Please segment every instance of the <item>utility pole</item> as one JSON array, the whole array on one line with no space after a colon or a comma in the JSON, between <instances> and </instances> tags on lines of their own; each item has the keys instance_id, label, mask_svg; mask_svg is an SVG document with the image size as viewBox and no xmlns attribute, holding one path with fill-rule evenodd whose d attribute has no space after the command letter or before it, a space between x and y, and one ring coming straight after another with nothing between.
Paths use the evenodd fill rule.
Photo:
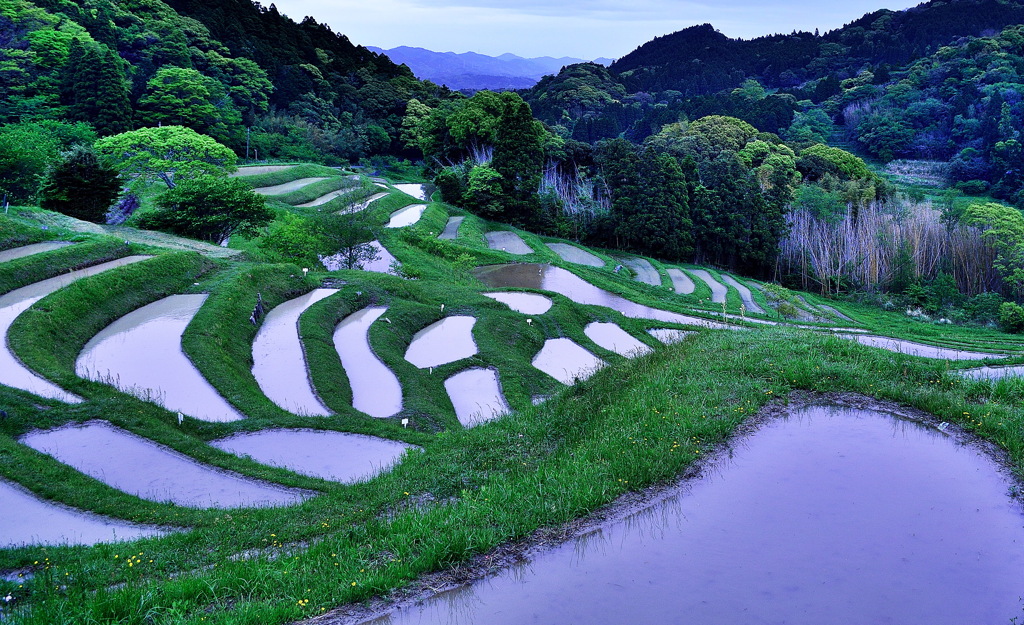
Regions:
<instances>
[{"instance_id":1,"label":"utility pole","mask_svg":"<svg viewBox=\"0 0 1024 625\"><path fill-rule=\"evenodd\" d=\"M250 133L251 128L247 126L246 131L246 159L248 162L249 158Z\"/></svg>"}]
</instances>

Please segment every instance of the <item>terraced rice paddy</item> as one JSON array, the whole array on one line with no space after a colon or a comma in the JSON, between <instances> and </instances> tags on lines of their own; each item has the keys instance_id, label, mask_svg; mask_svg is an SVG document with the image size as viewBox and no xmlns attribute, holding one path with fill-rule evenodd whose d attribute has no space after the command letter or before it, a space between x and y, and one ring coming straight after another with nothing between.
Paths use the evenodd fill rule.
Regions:
<instances>
[{"instance_id":1,"label":"terraced rice paddy","mask_svg":"<svg viewBox=\"0 0 1024 625\"><path fill-rule=\"evenodd\" d=\"M59 241L48 241L19 247L7 250L0 251L0 263L10 261L16 259L65 247L73 244L73 242Z\"/></svg>"},{"instance_id":2,"label":"terraced rice paddy","mask_svg":"<svg viewBox=\"0 0 1024 625\"><path fill-rule=\"evenodd\" d=\"M637 257L622 257L617 259L624 265L630 268L635 274L635 280L650 285L657 286L661 286L661 275L649 261L645 259Z\"/></svg>"},{"instance_id":3,"label":"terraced rice paddy","mask_svg":"<svg viewBox=\"0 0 1024 625\"><path fill-rule=\"evenodd\" d=\"M405 353L405 359L421 369L438 366L470 357L477 353L477 346L473 338L472 329L476 322L475 317L461 316L451 316L437 322L416 333Z\"/></svg>"},{"instance_id":4,"label":"terraced rice paddy","mask_svg":"<svg viewBox=\"0 0 1024 625\"><path fill-rule=\"evenodd\" d=\"M514 232L508 231L492 231L485 234L485 238L489 248L495 250L503 251L515 255L524 255L534 253L534 251L519 235Z\"/></svg>"},{"instance_id":5,"label":"terraced rice paddy","mask_svg":"<svg viewBox=\"0 0 1024 625\"><path fill-rule=\"evenodd\" d=\"M385 227L390 228L401 228L413 225L419 221L427 207L426 205L412 205L399 210L393 213Z\"/></svg>"},{"instance_id":6,"label":"terraced rice paddy","mask_svg":"<svg viewBox=\"0 0 1024 625\"><path fill-rule=\"evenodd\" d=\"M505 292L484 293L485 296L505 304L513 310L524 314L537 315L546 313L553 305L551 299L543 295L531 293L515 292Z\"/></svg>"},{"instance_id":7,"label":"terraced rice paddy","mask_svg":"<svg viewBox=\"0 0 1024 625\"><path fill-rule=\"evenodd\" d=\"M306 295L293 299L278 306L268 313L254 341L252 350L253 360L252 372L263 392L275 403L283 409L305 416L325 416L332 413L317 396L309 380L304 352L298 336L298 319L302 312L317 302L335 293L336 289L316 289Z\"/></svg>"},{"instance_id":8,"label":"terraced rice paddy","mask_svg":"<svg viewBox=\"0 0 1024 625\"><path fill-rule=\"evenodd\" d=\"M690 270L690 273L697 277L707 284L712 290L712 296L711 301L714 303L725 303L728 291L727 287L717 280L707 271L702 269Z\"/></svg>"},{"instance_id":9,"label":"terraced rice paddy","mask_svg":"<svg viewBox=\"0 0 1024 625\"><path fill-rule=\"evenodd\" d=\"M271 196L280 195L301 189L311 184L328 179L325 177L310 177L291 181L286 183L265 187L255 188L254 191L262 195Z\"/></svg>"},{"instance_id":10,"label":"terraced rice paddy","mask_svg":"<svg viewBox=\"0 0 1024 625\"><path fill-rule=\"evenodd\" d=\"M752 294L749 288L731 276L722 273L722 277L726 284L736 289L740 296L744 306L748 312L760 314L764 314L765 311L754 301Z\"/></svg>"},{"instance_id":11,"label":"terraced rice paddy","mask_svg":"<svg viewBox=\"0 0 1024 625\"><path fill-rule=\"evenodd\" d=\"M188 324L205 301L207 295L172 295L134 311L117 320L89 341L76 361L76 373L82 377L111 384L124 392L153 401L167 408L204 421L234 421L245 417L218 394L193 365L181 348L181 338Z\"/></svg>"},{"instance_id":12,"label":"terraced rice paddy","mask_svg":"<svg viewBox=\"0 0 1024 625\"><path fill-rule=\"evenodd\" d=\"M623 356L632 357L641 356L652 351L650 347L625 331L619 326L613 323L601 322L594 322L587 325L584 329L585 334L599 346Z\"/></svg>"},{"instance_id":13,"label":"terraced rice paddy","mask_svg":"<svg viewBox=\"0 0 1024 625\"><path fill-rule=\"evenodd\" d=\"M507 414L510 409L502 393L498 373L495 369L473 368L458 373L445 381L445 388L452 402L460 424L465 427L471 427Z\"/></svg>"},{"instance_id":14,"label":"terraced rice paddy","mask_svg":"<svg viewBox=\"0 0 1024 625\"><path fill-rule=\"evenodd\" d=\"M334 344L346 373L352 392L352 404L355 409L374 417L382 418L392 416L402 409L402 387L396 375L376 356L369 342L368 333L371 325L375 322L387 311L387 307L370 307L349 315L337 327L333 336Z\"/></svg>"},{"instance_id":15,"label":"terraced rice paddy","mask_svg":"<svg viewBox=\"0 0 1024 625\"><path fill-rule=\"evenodd\" d=\"M594 267L604 267L605 263L603 260L590 252L569 244L561 243L550 243L545 244L560 257L567 262Z\"/></svg>"},{"instance_id":16,"label":"terraced rice paddy","mask_svg":"<svg viewBox=\"0 0 1024 625\"><path fill-rule=\"evenodd\" d=\"M198 508L214 507L223 508L290 505L308 498L310 493L260 482L216 469L102 421L94 421L81 425L72 425L50 430L32 432L21 438L21 442L110 486L145 499Z\"/></svg>"},{"instance_id":17,"label":"terraced rice paddy","mask_svg":"<svg viewBox=\"0 0 1024 625\"><path fill-rule=\"evenodd\" d=\"M577 381L587 379L606 364L603 360L570 339L566 338L556 338L547 340L542 348L532 360L532 365L565 385L574 385Z\"/></svg>"},{"instance_id":18,"label":"terraced rice paddy","mask_svg":"<svg viewBox=\"0 0 1024 625\"><path fill-rule=\"evenodd\" d=\"M692 280L683 270L676 268L671 268L667 270L669 276L672 281L674 289L676 293L685 295L692 294L695 290L695 285Z\"/></svg>"},{"instance_id":19,"label":"terraced rice paddy","mask_svg":"<svg viewBox=\"0 0 1024 625\"><path fill-rule=\"evenodd\" d=\"M459 229L465 218L462 216L451 216L448 220L443 231L438 236L439 239L446 240L453 240L457 238Z\"/></svg>"}]
</instances>

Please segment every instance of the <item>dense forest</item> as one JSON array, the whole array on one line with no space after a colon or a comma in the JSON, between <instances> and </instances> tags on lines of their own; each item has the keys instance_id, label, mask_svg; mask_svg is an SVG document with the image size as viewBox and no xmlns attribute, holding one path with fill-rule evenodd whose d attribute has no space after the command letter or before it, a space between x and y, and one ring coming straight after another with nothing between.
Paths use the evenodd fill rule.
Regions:
<instances>
[{"instance_id":1,"label":"dense forest","mask_svg":"<svg viewBox=\"0 0 1024 625\"><path fill-rule=\"evenodd\" d=\"M706 24L654 39L608 67L590 63L572 65L523 92L460 94L415 78L408 69L353 43L309 16L297 23L271 6L243 0L210 3L193 0L0 0L0 191L12 202L49 201L56 170L92 170L127 160L102 146L130 146L142 130L160 126L189 129L225 148L202 147L216 162L298 160L337 165L375 156L377 165L398 158L420 160L445 200L483 215L543 232L678 261L710 264L826 293L890 292L936 310L986 297L974 318L992 319L992 301L1024 296L1019 260L1024 256L1024 136L1024 3L992 0L934 0L905 11L876 11L827 34L796 32L747 40L730 39ZM879 172L892 160L930 172L932 191L907 194ZM116 211L93 211L95 219L128 220L139 199L127 184ZM91 195L99 204L117 199L108 178ZM193 151L201 139L172 132Z\"/></svg>"}]
</instances>

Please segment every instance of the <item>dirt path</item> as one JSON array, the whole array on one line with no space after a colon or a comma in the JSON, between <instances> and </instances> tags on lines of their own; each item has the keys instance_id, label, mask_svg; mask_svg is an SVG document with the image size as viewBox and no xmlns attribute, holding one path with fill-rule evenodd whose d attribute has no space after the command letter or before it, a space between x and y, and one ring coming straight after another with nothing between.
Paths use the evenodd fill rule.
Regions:
<instances>
[{"instance_id":1,"label":"dirt path","mask_svg":"<svg viewBox=\"0 0 1024 625\"><path fill-rule=\"evenodd\" d=\"M568 262L594 267L604 267L605 263L602 259L587 251L569 244L559 243L548 243L547 246L564 260Z\"/></svg>"},{"instance_id":2,"label":"dirt path","mask_svg":"<svg viewBox=\"0 0 1024 625\"><path fill-rule=\"evenodd\" d=\"M313 177L311 178L302 178L278 185L255 188L254 192L263 195L279 195L295 191L311 184L328 179L325 177Z\"/></svg>"},{"instance_id":3,"label":"dirt path","mask_svg":"<svg viewBox=\"0 0 1024 625\"><path fill-rule=\"evenodd\" d=\"M628 267L636 273L635 280L647 284L654 286L661 286L661 275L653 265L646 259L634 257L616 257L617 260Z\"/></svg>"},{"instance_id":4,"label":"dirt path","mask_svg":"<svg viewBox=\"0 0 1024 625\"><path fill-rule=\"evenodd\" d=\"M749 288L731 276L726 274L721 274L724 281L729 285L736 289L739 293L742 301L747 311L760 314L766 313L753 299L752 294Z\"/></svg>"},{"instance_id":5,"label":"dirt path","mask_svg":"<svg viewBox=\"0 0 1024 625\"><path fill-rule=\"evenodd\" d=\"M674 289L677 294L692 294L695 289L695 285L691 279L683 270L676 268L671 268L667 270L670 279L672 280Z\"/></svg>"},{"instance_id":6,"label":"dirt path","mask_svg":"<svg viewBox=\"0 0 1024 625\"><path fill-rule=\"evenodd\" d=\"M485 234L486 241L490 249L504 251L511 254L522 255L534 253L534 250L517 234L510 231L493 231Z\"/></svg>"},{"instance_id":7,"label":"dirt path","mask_svg":"<svg viewBox=\"0 0 1024 625\"><path fill-rule=\"evenodd\" d=\"M449 240L453 240L457 238L458 230L466 217L461 216L454 216L449 218L443 231L438 237L440 239Z\"/></svg>"},{"instance_id":8,"label":"dirt path","mask_svg":"<svg viewBox=\"0 0 1024 625\"><path fill-rule=\"evenodd\" d=\"M712 303L726 303L727 288L710 275L708 271L701 269L699 270L691 270L691 273L705 282L712 289Z\"/></svg>"}]
</instances>

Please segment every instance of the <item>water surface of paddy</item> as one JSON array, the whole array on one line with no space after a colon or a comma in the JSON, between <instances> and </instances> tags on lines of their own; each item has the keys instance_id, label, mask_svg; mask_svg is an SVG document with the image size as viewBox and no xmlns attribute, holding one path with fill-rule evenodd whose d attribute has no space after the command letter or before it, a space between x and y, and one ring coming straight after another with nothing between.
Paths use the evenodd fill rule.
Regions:
<instances>
[{"instance_id":1,"label":"water surface of paddy","mask_svg":"<svg viewBox=\"0 0 1024 625\"><path fill-rule=\"evenodd\" d=\"M593 322L584 327L584 333L599 346L623 356L632 357L643 355L652 352L651 348L624 330L618 324L602 322Z\"/></svg>"},{"instance_id":2,"label":"water surface of paddy","mask_svg":"<svg viewBox=\"0 0 1024 625\"><path fill-rule=\"evenodd\" d=\"M57 249L68 246L73 245L73 242L63 241L48 241L39 243L22 246L0 251L0 262L4 262L24 257Z\"/></svg>"},{"instance_id":3,"label":"water surface of paddy","mask_svg":"<svg viewBox=\"0 0 1024 625\"><path fill-rule=\"evenodd\" d=\"M726 624L840 625L878 623L949 625L1010 623L1021 615L1021 573L1024 568L1024 515L1007 494L1009 483L991 459L928 428L874 411L814 406L763 426L695 480L683 484L649 506L496 575L371 621L376 625L485 623L489 625L627 623L651 625Z\"/></svg>"},{"instance_id":4,"label":"water surface of paddy","mask_svg":"<svg viewBox=\"0 0 1024 625\"><path fill-rule=\"evenodd\" d=\"M485 238L489 248L495 250L503 251L515 255L524 255L534 253L533 248L528 245L517 233L510 231L493 231L485 233Z\"/></svg>"},{"instance_id":5,"label":"water surface of paddy","mask_svg":"<svg viewBox=\"0 0 1024 625\"><path fill-rule=\"evenodd\" d=\"M471 368L463 371L445 380L445 388L451 400L458 419L464 427L470 427L496 418L508 413L510 409L502 393L497 370L490 368Z\"/></svg>"},{"instance_id":6,"label":"water surface of paddy","mask_svg":"<svg viewBox=\"0 0 1024 625\"><path fill-rule=\"evenodd\" d=\"M206 421L232 421L245 418L222 397L200 373L182 350L181 339L186 328L207 297L204 293L169 296L131 312L109 325L87 343L76 361L76 373L82 377L111 384L123 391L155 402L171 410Z\"/></svg>"},{"instance_id":7,"label":"water surface of paddy","mask_svg":"<svg viewBox=\"0 0 1024 625\"><path fill-rule=\"evenodd\" d=\"M572 340L567 338L546 339L544 346L532 359L532 365L562 383L568 385L574 384L579 380L588 378L598 369L605 366L605 362Z\"/></svg>"},{"instance_id":8,"label":"water surface of paddy","mask_svg":"<svg viewBox=\"0 0 1024 625\"><path fill-rule=\"evenodd\" d=\"M425 368L438 366L473 356L478 350L471 331L477 319L469 316L451 316L443 319L421 330L414 335L405 355L405 359L419 368Z\"/></svg>"},{"instance_id":9,"label":"water surface of paddy","mask_svg":"<svg viewBox=\"0 0 1024 625\"><path fill-rule=\"evenodd\" d=\"M385 307L369 307L349 315L337 326L332 338L352 390L353 407L371 416L381 418L388 417L400 411L402 407L402 388L397 376L379 359L372 349L368 337L369 327L388 309Z\"/></svg>"},{"instance_id":10,"label":"water surface of paddy","mask_svg":"<svg viewBox=\"0 0 1024 625\"><path fill-rule=\"evenodd\" d=\"M426 205L413 205L401 209L391 214L389 221L385 227L390 228L396 228L405 227L413 225L419 221L427 207Z\"/></svg>"},{"instance_id":11,"label":"water surface of paddy","mask_svg":"<svg viewBox=\"0 0 1024 625\"><path fill-rule=\"evenodd\" d=\"M538 315L546 313L552 307L552 303L551 299L543 295L533 293L517 292L494 292L482 294L487 297L503 303L513 310L525 314Z\"/></svg>"}]
</instances>

